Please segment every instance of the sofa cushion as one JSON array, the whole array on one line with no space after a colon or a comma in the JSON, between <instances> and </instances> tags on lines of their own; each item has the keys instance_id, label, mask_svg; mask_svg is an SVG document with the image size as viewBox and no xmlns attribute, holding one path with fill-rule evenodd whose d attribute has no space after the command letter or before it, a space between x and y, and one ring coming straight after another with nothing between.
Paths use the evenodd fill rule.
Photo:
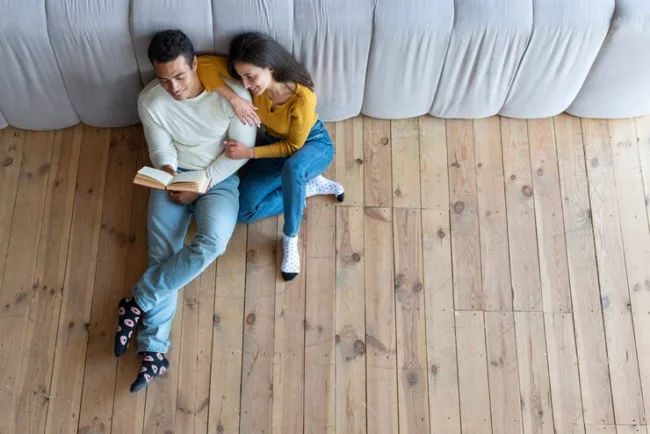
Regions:
<instances>
[{"instance_id":1,"label":"sofa cushion","mask_svg":"<svg viewBox=\"0 0 650 434\"><path fill-rule=\"evenodd\" d=\"M622 118L639 116L650 112L650 2L646 0L616 0L616 5L610 30L581 90L567 111L575 116L601 118Z\"/></svg>"},{"instance_id":2,"label":"sofa cushion","mask_svg":"<svg viewBox=\"0 0 650 434\"><path fill-rule=\"evenodd\" d=\"M580 90L607 33L614 8L614 0L533 0L533 31L527 48L505 103L500 112L504 116L523 118L534 118L551 116L563 112L572 102Z\"/></svg>"},{"instance_id":3,"label":"sofa cushion","mask_svg":"<svg viewBox=\"0 0 650 434\"><path fill-rule=\"evenodd\" d=\"M38 130L45 130L63 128L80 122L71 103L59 70L58 64L49 39L44 0L19 0L21 1L0 2L0 71L0 108L9 124L19 128Z\"/></svg>"},{"instance_id":4,"label":"sofa cushion","mask_svg":"<svg viewBox=\"0 0 650 434\"><path fill-rule=\"evenodd\" d=\"M430 112L433 116L460 118L480 118L495 115L500 111L505 101L532 32L533 15L532 0L464 0L455 2L455 17L450 43L438 88Z\"/></svg>"},{"instance_id":5,"label":"sofa cushion","mask_svg":"<svg viewBox=\"0 0 650 434\"><path fill-rule=\"evenodd\" d=\"M48 22L49 35L68 94L81 121L92 126L113 127L139 123L136 105L137 95L143 87L131 40L128 15L129 0L94 1L90 2L74 0L60 0L46 2Z\"/></svg>"},{"instance_id":6,"label":"sofa cushion","mask_svg":"<svg viewBox=\"0 0 650 434\"><path fill-rule=\"evenodd\" d=\"M365 87L364 103L362 112L367 115L379 118L405 118L422 115L429 112L438 86L448 47L454 20L454 0L443 0L432 2L428 0L402 0L398 2L390 0L378 0L375 9L371 49Z\"/></svg>"}]
</instances>

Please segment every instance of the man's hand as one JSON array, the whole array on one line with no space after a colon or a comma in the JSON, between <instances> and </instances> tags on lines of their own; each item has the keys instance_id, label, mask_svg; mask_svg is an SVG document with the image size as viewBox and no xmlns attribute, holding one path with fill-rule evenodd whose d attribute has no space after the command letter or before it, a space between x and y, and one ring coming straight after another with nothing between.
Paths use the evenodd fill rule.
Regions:
<instances>
[{"instance_id":1,"label":"man's hand","mask_svg":"<svg viewBox=\"0 0 650 434\"><path fill-rule=\"evenodd\" d=\"M190 204L194 202L200 195L199 193L186 192L170 191L169 196L172 200L178 204ZM177 173L171 165L166 165L162 166L160 170L162 170L176 177Z\"/></svg>"},{"instance_id":2,"label":"man's hand","mask_svg":"<svg viewBox=\"0 0 650 434\"><path fill-rule=\"evenodd\" d=\"M168 194L172 200L178 204L184 204L184 205L193 203L197 199L202 195L200 193L172 191Z\"/></svg>"},{"instance_id":3,"label":"man's hand","mask_svg":"<svg viewBox=\"0 0 650 434\"><path fill-rule=\"evenodd\" d=\"M254 149L250 148L235 140L224 140L225 147L224 151L227 157L233 159L241 159L254 158Z\"/></svg>"},{"instance_id":4,"label":"man's hand","mask_svg":"<svg viewBox=\"0 0 650 434\"><path fill-rule=\"evenodd\" d=\"M173 167L169 165L165 165L160 168L160 170L164 171L172 175L172 176L176 176L177 173Z\"/></svg>"}]
</instances>

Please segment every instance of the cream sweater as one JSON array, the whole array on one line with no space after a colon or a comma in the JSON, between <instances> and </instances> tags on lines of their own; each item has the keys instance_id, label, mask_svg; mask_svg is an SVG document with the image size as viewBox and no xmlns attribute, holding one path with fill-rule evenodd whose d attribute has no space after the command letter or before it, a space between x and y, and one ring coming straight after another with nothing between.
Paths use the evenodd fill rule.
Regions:
<instances>
[{"instance_id":1,"label":"cream sweater","mask_svg":"<svg viewBox=\"0 0 650 434\"><path fill-rule=\"evenodd\" d=\"M254 147L256 136L256 128L244 125L235 114L230 103L215 92L203 92L196 97L178 102L162 88L156 78L142 90L138 99L138 111L142 123L151 161L157 169L165 165L190 170L204 170L214 186L233 174L246 163L248 159L230 160L224 153L224 140L228 138L238 141L250 148ZM240 85L228 83L240 96L251 101L250 94Z\"/></svg>"}]
</instances>

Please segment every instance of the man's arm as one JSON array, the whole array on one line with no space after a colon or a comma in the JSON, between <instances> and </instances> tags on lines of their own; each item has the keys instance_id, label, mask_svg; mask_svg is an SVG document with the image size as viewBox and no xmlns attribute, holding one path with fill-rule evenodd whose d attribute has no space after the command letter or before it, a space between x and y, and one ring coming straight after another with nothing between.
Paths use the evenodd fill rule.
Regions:
<instances>
[{"instance_id":1,"label":"man's arm","mask_svg":"<svg viewBox=\"0 0 650 434\"><path fill-rule=\"evenodd\" d=\"M229 103L224 100L223 106L230 119L228 130L228 139L238 141L248 148L253 148L255 144L257 132L257 127L243 124L237 117ZM206 169L207 176L212 179L212 185L216 185L233 174L243 166L249 159L229 159L224 152L219 157L212 162ZM240 86L235 86L235 91L244 99L251 100L250 94Z\"/></svg>"},{"instance_id":2,"label":"man's arm","mask_svg":"<svg viewBox=\"0 0 650 434\"><path fill-rule=\"evenodd\" d=\"M169 166L176 171L178 162L177 151L174 145L171 135L160 126L152 117L147 107L146 108L139 99L138 104L138 111L142 124L149 152L150 159L155 168L160 169L165 166Z\"/></svg>"}]
</instances>

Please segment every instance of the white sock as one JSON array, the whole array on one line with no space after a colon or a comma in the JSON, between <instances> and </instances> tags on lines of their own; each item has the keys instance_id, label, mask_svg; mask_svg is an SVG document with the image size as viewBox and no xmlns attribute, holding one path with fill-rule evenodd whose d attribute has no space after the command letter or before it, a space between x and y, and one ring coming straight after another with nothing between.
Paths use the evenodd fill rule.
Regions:
<instances>
[{"instance_id":1,"label":"white sock","mask_svg":"<svg viewBox=\"0 0 650 434\"><path fill-rule=\"evenodd\" d=\"M306 186L306 197L309 197L317 195L332 195L339 196L344 193L344 189L342 185L334 181L328 179L321 175L319 175L313 179L308 182Z\"/></svg>"},{"instance_id":2,"label":"white sock","mask_svg":"<svg viewBox=\"0 0 650 434\"><path fill-rule=\"evenodd\" d=\"M287 273L296 273L296 274L300 272L300 256L298 246L298 236L293 237L289 237L285 235L283 237L283 248L284 254L282 263L281 267L281 271Z\"/></svg>"}]
</instances>

